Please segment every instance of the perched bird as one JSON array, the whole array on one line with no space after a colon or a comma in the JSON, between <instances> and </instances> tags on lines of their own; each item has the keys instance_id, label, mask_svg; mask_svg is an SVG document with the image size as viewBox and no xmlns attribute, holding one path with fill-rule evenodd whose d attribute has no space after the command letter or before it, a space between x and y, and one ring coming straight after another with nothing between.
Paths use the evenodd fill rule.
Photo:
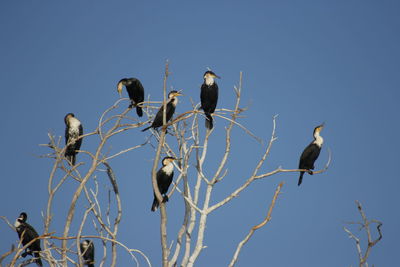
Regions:
<instances>
[{"instance_id":1,"label":"perched bird","mask_svg":"<svg viewBox=\"0 0 400 267\"><path fill-rule=\"evenodd\" d=\"M69 162L73 165L75 165L77 151L75 150L79 150L81 146L82 142L82 138L78 139L79 136L83 135L83 128L81 122L76 118L75 117L73 113L69 113L65 116L64 120L66 125L65 134L65 142L67 146L65 153L65 156Z\"/></svg>"},{"instance_id":2,"label":"perched bird","mask_svg":"<svg viewBox=\"0 0 400 267\"><path fill-rule=\"evenodd\" d=\"M207 129L212 129L213 127L213 119L211 115L215 110L217 105L218 99L218 86L214 80L216 78L221 78L211 71L206 71L204 74L204 82L201 87L201 92L200 96L201 100L201 107L203 110L205 114L206 118L205 125Z\"/></svg>"},{"instance_id":3,"label":"perched bird","mask_svg":"<svg viewBox=\"0 0 400 267\"><path fill-rule=\"evenodd\" d=\"M176 106L178 102L178 100L177 96L181 96L182 95L180 92L176 91L171 91L168 95L168 101L166 105L166 122L168 122L172 117L175 111ZM141 131L143 132L151 128L157 128L162 126L163 124L163 119L164 105L162 105L156 115L153 122L152 122L151 126L147 127Z\"/></svg>"},{"instance_id":4,"label":"perched bird","mask_svg":"<svg viewBox=\"0 0 400 267\"><path fill-rule=\"evenodd\" d=\"M30 225L31 224L26 223L27 218L27 214L23 211L16 220L14 225L18 234L20 241L22 244L24 246L30 242L34 239L38 237L38 235L34 228ZM27 247L25 251L22 255L22 257L26 257L28 255L34 255L35 259L35 263L36 262L38 266L43 266L42 262L40 258L40 253L41 249L40 244L40 239L36 239L32 244Z\"/></svg>"},{"instance_id":5,"label":"perched bird","mask_svg":"<svg viewBox=\"0 0 400 267\"><path fill-rule=\"evenodd\" d=\"M122 91L122 87L125 86L127 90L129 97L131 101L129 108L136 107L137 116L142 117L143 115L142 107L138 106L138 104L144 101L144 90L143 86L139 80L135 78L125 78L123 79L122 79L118 82L117 87L118 92L121 97Z\"/></svg>"},{"instance_id":6,"label":"perched bird","mask_svg":"<svg viewBox=\"0 0 400 267\"><path fill-rule=\"evenodd\" d=\"M84 240L80 245L80 253L81 253L84 260L83 264L88 266L89 267L94 267L94 245L92 241L88 240Z\"/></svg>"},{"instance_id":7,"label":"perched bird","mask_svg":"<svg viewBox=\"0 0 400 267\"><path fill-rule=\"evenodd\" d=\"M317 126L314 130L313 137L314 135L314 141L309 144L304 150L301 155L299 165L299 169L304 169L308 170L308 172L311 176L314 172L310 171L314 169L314 163L318 157L320 153L323 142L323 138L320 135L320 131L324 128L324 124ZM301 171L298 183L299 186L302 182L304 171Z\"/></svg>"},{"instance_id":8,"label":"perched bird","mask_svg":"<svg viewBox=\"0 0 400 267\"><path fill-rule=\"evenodd\" d=\"M157 182L159 191L163 197L163 202L167 202L168 200L167 192L170 185L172 183L174 172L173 173L174 168L173 161L177 159L170 157L165 157L162 161L162 165L163 165L158 171L156 175ZM159 203L155 194L154 192L154 199L152 204L151 211L156 211L159 205Z\"/></svg>"}]
</instances>

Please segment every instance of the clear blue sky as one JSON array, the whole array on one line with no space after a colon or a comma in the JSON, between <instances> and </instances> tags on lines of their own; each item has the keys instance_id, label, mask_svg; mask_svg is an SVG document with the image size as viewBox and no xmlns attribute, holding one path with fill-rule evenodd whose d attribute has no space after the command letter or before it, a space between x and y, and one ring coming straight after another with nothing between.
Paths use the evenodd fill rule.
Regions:
<instances>
[{"instance_id":1,"label":"clear blue sky","mask_svg":"<svg viewBox=\"0 0 400 267\"><path fill-rule=\"evenodd\" d=\"M141 79L147 93L154 100L160 100L164 62L169 59L172 73L168 85L185 91L176 112L184 112L191 107L190 97L199 102L199 90L204 72L208 66L221 76L219 107L231 107L234 99L232 88L238 81L240 71L244 72L243 103L250 108L240 121L265 141L270 137L272 115L278 114L277 140L264 171L279 167L296 168L301 151L311 141L313 127L324 121L326 126L322 134L326 141L316 168L322 168L327 159L327 147L332 150L333 160L329 170L321 175L305 176L302 186L297 186L298 173L281 174L255 183L237 199L210 216L205 238L205 248L196 266L227 266L238 243L247 233L249 228L264 217L274 190L280 181L286 182L269 224L258 231L242 252L237 266L356 266L357 260L354 243L342 229L344 222L360 219L353 200L361 201L369 218L383 220L383 240L373 249L369 262L378 266L393 266L397 261L400 218L398 210L400 181L397 169L399 120L400 2L393 1L200 1L196 3L185 1L71 1L64 3L49 1L1 1L0 6L0 84L3 94L0 99L1 125L1 161L0 214L14 220L23 209L29 214L29 222L40 232L44 231L40 212L45 211L47 196L47 181L52 162L37 157L50 151L37 145L48 142L47 133L64 136L64 114L74 112L84 125L85 133L95 129L98 116L117 99L116 84L120 78L133 76ZM119 237L130 247L140 249L148 255L156 267L160 265L159 216L150 212L152 195L149 175L154 154L150 146L131 152L111 162L118 177L124 210ZM233 136L233 156L229 163L229 174L216 190L212 203L220 200L247 177L262 153L263 147L236 129ZM181 224L183 200L176 193L168 204L170 241ZM56 201L53 229L61 236L66 205L71 202L71 192L65 191ZM110 149L128 147L143 142L148 134L133 130L110 143ZM217 118L212 144L215 154L211 153L207 164L212 167L221 154L224 122ZM3 222L0 227L0 253L4 253L18 238ZM127 266L130 257L120 251L119 266ZM93 142L84 139L82 148L90 150Z\"/></svg>"}]
</instances>

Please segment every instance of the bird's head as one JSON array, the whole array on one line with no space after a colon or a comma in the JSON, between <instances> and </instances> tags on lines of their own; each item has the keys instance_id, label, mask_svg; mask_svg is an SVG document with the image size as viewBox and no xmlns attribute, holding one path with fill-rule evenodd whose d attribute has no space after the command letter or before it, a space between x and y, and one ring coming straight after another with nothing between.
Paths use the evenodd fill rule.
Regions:
<instances>
[{"instance_id":1,"label":"bird's head","mask_svg":"<svg viewBox=\"0 0 400 267\"><path fill-rule=\"evenodd\" d=\"M27 214L24 212L22 212L16 220L14 224L14 225L17 229L21 224L21 223L25 223L27 219Z\"/></svg>"},{"instance_id":2,"label":"bird's head","mask_svg":"<svg viewBox=\"0 0 400 267\"><path fill-rule=\"evenodd\" d=\"M72 113L68 113L64 118L64 121L67 126L68 124L68 122L71 117L75 117L76 116Z\"/></svg>"},{"instance_id":3,"label":"bird's head","mask_svg":"<svg viewBox=\"0 0 400 267\"><path fill-rule=\"evenodd\" d=\"M322 130L324 127L325 123L322 123L322 124L316 127L315 127L314 131L314 135L319 134Z\"/></svg>"},{"instance_id":4,"label":"bird's head","mask_svg":"<svg viewBox=\"0 0 400 267\"><path fill-rule=\"evenodd\" d=\"M210 71L206 71L203 76L204 79L213 78L213 79L216 78L220 79L220 76L216 75L214 72Z\"/></svg>"},{"instance_id":5,"label":"bird's head","mask_svg":"<svg viewBox=\"0 0 400 267\"><path fill-rule=\"evenodd\" d=\"M91 241L89 240L85 240L82 242L82 246L84 249L88 248L91 243Z\"/></svg>"},{"instance_id":6,"label":"bird's head","mask_svg":"<svg viewBox=\"0 0 400 267\"><path fill-rule=\"evenodd\" d=\"M178 159L171 157L165 157L164 159L163 157L162 164L164 166L166 166L176 160Z\"/></svg>"},{"instance_id":7,"label":"bird's head","mask_svg":"<svg viewBox=\"0 0 400 267\"><path fill-rule=\"evenodd\" d=\"M168 99L171 99L177 96L181 96L183 95L180 91L172 90L174 91L170 91L168 95Z\"/></svg>"},{"instance_id":8,"label":"bird's head","mask_svg":"<svg viewBox=\"0 0 400 267\"><path fill-rule=\"evenodd\" d=\"M217 78L221 78L213 72L211 71L206 71L203 76L205 83L209 86L213 85L214 83L214 79Z\"/></svg>"}]
</instances>

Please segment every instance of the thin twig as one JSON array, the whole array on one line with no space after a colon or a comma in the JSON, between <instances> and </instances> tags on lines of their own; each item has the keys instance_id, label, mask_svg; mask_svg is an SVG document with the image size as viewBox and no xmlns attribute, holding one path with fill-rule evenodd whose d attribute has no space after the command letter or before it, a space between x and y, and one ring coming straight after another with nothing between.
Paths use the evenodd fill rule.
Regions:
<instances>
[{"instance_id":1,"label":"thin twig","mask_svg":"<svg viewBox=\"0 0 400 267\"><path fill-rule=\"evenodd\" d=\"M275 205L276 201L277 198L283 185L283 182L281 182L276 189L270 205L268 211L268 212L264 220L259 224L252 227L249 232L247 236L239 243L232 259L229 265L229 267L233 267L237 261L240 252L243 247L249 240L252 236L256 230L262 227L271 220L271 217L272 211Z\"/></svg>"}]
</instances>

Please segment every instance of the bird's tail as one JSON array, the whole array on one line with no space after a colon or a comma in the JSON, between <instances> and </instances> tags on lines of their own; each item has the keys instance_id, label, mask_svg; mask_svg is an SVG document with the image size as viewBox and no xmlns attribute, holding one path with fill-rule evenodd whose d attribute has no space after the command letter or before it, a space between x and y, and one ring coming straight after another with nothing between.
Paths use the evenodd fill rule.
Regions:
<instances>
[{"instance_id":1,"label":"bird's tail","mask_svg":"<svg viewBox=\"0 0 400 267\"><path fill-rule=\"evenodd\" d=\"M146 128L145 127L142 131L141 129L142 132L146 131L152 127L150 126Z\"/></svg>"},{"instance_id":2,"label":"bird's tail","mask_svg":"<svg viewBox=\"0 0 400 267\"><path fill-rule=\"evenodd\" d=\"M155 195L154 198L151 209L152 212L156 211L159 205L159 203Z\"/></svg>"},{"instance_id":3,"label":"bird's tail","mask_svg":"<svg viewBox=\"0 0 400 267\"><path fill-rule=\"evenodd\" d=\"M37 252L35 252L34 255L36 259L35 260L35 261L37 265L42 267L43 266L42 262L40 258L40 254Z\"/></svg>"},{"instance_id":4,"label":"bird's tail","mask_svg":"<svg viewBox=\"0 0 400 267\"><path fill-rule=\"evenodd\" d=\"M302 182L303 177L304 173L304 171L302 171L301 170L300 175L298 183L298 185L299 187Z\"/></svg>"},{"instance_id":5,"label":"bird's tail","mask_svg":"<svg viewBox=\"0 0 400 267\"><path fill-rule=\"evenodd\" d=\"M213 119L211 115L209 114L211 113L205 113L206 118L205 123L206 128L210 130L213 128Z\"/></svg>"},{"instance_id":6,"label":"bird's tail","mask_svg":"<svg viewBox=\"0 0 400 267\"><path fill-rule=\"evenodd\" d=\"M144 116L143 115L142 107L136 106L136 111L138 116L140 117Z\"/></svg>"},{"instance_id":7,"label":"bird's tail","mask_svg":"<svg viewBox=\"0 0 400 267\"><path fill-rule=\"evenodd\" d=\"M92 263L90 263L86 266L90 267L94 267L94 264Z\"/></svg>"}]
</instances>

